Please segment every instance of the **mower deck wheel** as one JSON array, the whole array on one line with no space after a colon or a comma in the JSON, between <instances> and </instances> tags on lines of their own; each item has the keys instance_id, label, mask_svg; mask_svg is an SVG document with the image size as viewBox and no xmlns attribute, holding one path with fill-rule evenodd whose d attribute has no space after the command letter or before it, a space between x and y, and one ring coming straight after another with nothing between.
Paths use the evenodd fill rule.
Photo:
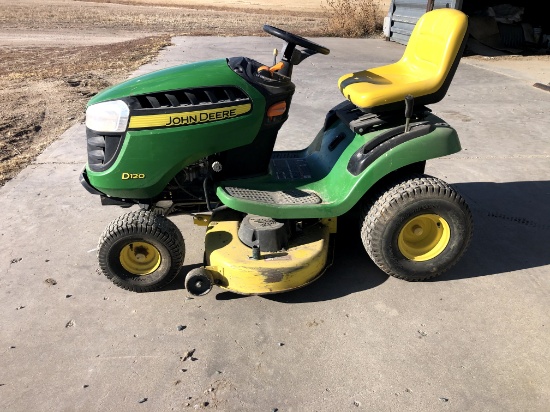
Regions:
<instances>
[{"instance_id":1,"label":"mower deck wheel","mask_svg":"<svg viewBox=\"0 0 550 412\"><path fill-rule=\"evenodd\" d=\"M175 278L183 262L185 250L183 237L176 225L165 217L152 211L139 210L127 213L111 222L100 237L98 248L98 255L99 265L104 275L121 288L137 292L145 292L157 290L163 288Z\"/></svg>"},{"instance_id":2,"label":"mower deck wheel","mask_svg":"<svg viewBox=\"0 0 550 412\"><path fill-rule=\"evenodd\" d=\"M210 292L214 284L214 280L212 274L207 269L203 268L195 268L190 271L186 276L185 281L185 287L189 294L196 296L201 296L205 295Z\"/></svg>"},{"instance_id":3,"label":"mower deck wheel","mask_svg":"<svg viewBox=\"0 0 550 412\"><path fill-rule=\"evenodd\" d=\"M473 231L472 215L464 199L448 184L436 178L425 175L412 175L392 183L383 188L366 202L363 209L361 235L364 246L371 259L384 271L391 276L410 281L421 281L440 275L456 263L468 247Z\"/></svg>"}]
</instances>

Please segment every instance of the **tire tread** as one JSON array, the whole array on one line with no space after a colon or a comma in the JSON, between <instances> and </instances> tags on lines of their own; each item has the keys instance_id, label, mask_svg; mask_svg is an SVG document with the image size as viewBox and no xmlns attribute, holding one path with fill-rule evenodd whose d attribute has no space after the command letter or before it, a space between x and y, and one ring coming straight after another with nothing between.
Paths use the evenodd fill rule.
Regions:
<instances>
[{"instance_id":1,"label":"tire tread","mask_svg":"<svg viewBox=\"0 0 550 412\"><path fill-rule=\"evenodd\" d=\"M377 266L389 275L406 280L420 281L430 279L443 273L454 265L467 248L471 240L472 225L472 215L464 199L447 183L437 178L422 174L414 174L399 180L395 180L382 187L373 195L366 199L362 209L361 218L361 239L368 254ZM428 273L424 276L412 279L399 274L384 260L379 246L384 225L376 223L387 221L393 214L394 210L398 209L406 202L415 197L421 197L425 195L431 195L448 200L459 205L462 209L466 211L470 234L461 252L451 264L436 273Z\"/></svg>"},{"instance_id":2,"label":"tire tread","mask_svg":"<svg viewBox=\"0 0 550 412\"><path fill-rule=\"evenodd\" d=\"M162 215L155 212L141 209L123 214L111 222L109 224L100 236L98 243L97 254L100 268L103 274L116 285L124 289L139 292L149 292L161 289L171 282L177 275L182 264L185 251L184 239L180 231L174 223ZM147 285L141 286L128 284L118 276L110 271L106 257L106 254L101 253L103 247L107 247L121 236L126 236L138 233L146 234L158 238L169 251L173 260L169 274L153 285Z\"/></svg>"}]
</instances>

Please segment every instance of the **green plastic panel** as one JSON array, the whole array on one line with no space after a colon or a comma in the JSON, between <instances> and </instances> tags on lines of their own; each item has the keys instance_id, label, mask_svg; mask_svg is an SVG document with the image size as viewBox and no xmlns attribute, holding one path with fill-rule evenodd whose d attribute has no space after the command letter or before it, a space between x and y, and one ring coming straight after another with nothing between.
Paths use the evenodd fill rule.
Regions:
<instances>
[{"instance_id":1,"label":"green plastic panel","mask_svg":"<svg viewBox=\"0 0 550 412\"><path fill-rule=\"evenodd\" d=\"M188 88L218 86L236 86L241 88L249 94L254 93L259 94L256 90L243 79L229 68L226 59L212 60L182 65L160 70L131 79L106 89L95 96L88 102L88 106L104 101L120 99L131 96Z\"/></svg>"},{"instance_id":2,"label":"green plastic panel","mask_svg":"<svg viewBox=\"0 0 550 412\"><path fill-rule=\"evenodd\" d=\"M390 150L376 160L365 170L356 177L346 170L350 158L361 146L382 133L378 131L363 135L356 135L346 126L339 121L314 142L310 148L294 153L307 161L311 172L311 178L294 180L278 180L272 175L256 179L223 182L218 188L217 193L221 201L229 207L242 212L283 219L310 218L322 218L339 216L350 210L376 182L391 172L410 164L455 153L462 150L456 131L433 114L426 120L439 125L430 133L401 144ZM274 190L297 189L316 192L324 201L320 204L275 205L239 199L230 196L223 190L224 186L244 187L250 189L276 191ZM341 133L345 133L346 137L332 153L327 146Z\"/></svg>"},{"instance_id":3,"label":"green plastic panel","mask_svg":"<svg viewBox=\"0 0 550 412\"><path fill-rule=\"evenodd\" d=\"M128 131L116 160L110 168L103 172L93 172L87 166L86 171L91 185L110 197L137 199L147 199L158 195L172 178L183 168L209 155L251 143L259 132L265 111L265 99L260 93L229 68L225 59L180 66L159 71L127 81L104 91L93 98L89 104L143 94L199 87L236 85L250 96L252 103L252 111L239 117L201 124ZM136 176L137 178L124 179L125 176Z\"/></svg>"}]
</instances>

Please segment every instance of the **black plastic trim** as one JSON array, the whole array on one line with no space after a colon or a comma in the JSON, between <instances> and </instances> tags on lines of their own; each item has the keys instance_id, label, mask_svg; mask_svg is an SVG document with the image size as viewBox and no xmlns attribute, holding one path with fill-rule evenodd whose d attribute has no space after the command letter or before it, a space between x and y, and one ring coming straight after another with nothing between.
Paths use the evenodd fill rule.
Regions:
<instances>
[{"instance_id":1,"label":"black plastic trim","mask_svg":"<svg viewBox=\"0 0 550 412\"><path fill-rule=\"evenodd\" d=\"M199 87L170 90L134 95L124 99L132 110L152 110L154 111L173 108L191 107L206 104L227 103L250 98L245 91L237 86L231 85L216 85L218 86ZM142 105L146 102L146 106Z\"/></svg>"},{"instance_id":2,"label":"black plastic trim","mask_svg":"<svg viewBox=\"0 0 550 412\"><path fill-rule=\"evenodd\" d=\"M123 200L115 198L111 198L106 196L101 196L101 204L104 206L119 206L125 208L131 207L132 206L136 204L134 202L130 202Z\"/></svg>"},{"instance_id":3,"label":"black plastic trim","mask_svg":"<svg viewBox=\"0 0 550 412\"><path fill-rule=\"evenodd\" d=\"M81 184L90 194L103 196L104 194L93 187L89 182L87 176L86 170L85 167L79 176L79 180Z\"/></svg>"},{"instance_id":4,"label":"black plastic trim","mask_svg":"<svg viewBox=\"0 0 550 412\"><path fill-rule=\"evenodd\" d=\"M326 115L324 124L323 129L325 131L329 129L338 119L339 117L337 113L340 111L349 111L358 110L357 107L347 100L344 101L333 107Z\"/></svg>"},{"instance_id":5,"label":"black plastic trim","mask_svg":"<svg viewBox=\"0 0 550 412\"><path fill-rule=\"evenodd\" d=\"M215 176L216 180L222 180L267 174L271 157L279 129L287 119L295 87L289 77L281 75L275 72L272 77L262 75L257 71L262 65L257 61L244 57L235 57L227 59L229 68L260 92L265 100L265 111L262 124L253 141L247 145L228 150L220 154L218 159L223 166L223 170ZM274 117L267 116L267 111L271 105L285 101L287 109L282 115Z\"/></svg>"},{"instance_id":6,"label":"black plastic trim","mask_svg":"<svg viewBox=\"0 0 550 412\"><path fill-rule=\"evenodd\" d=\"M332 152L346 137L347 135L344 133L340 133L330 142L328 146L328 150Z\"/></svg>"},{"instance_id":7,"label":"black plastic trim","mask_svg":"<svg viewBox=\"0 0 550 412\"><path fill-rule=\"evenodd\" d=\"M287 114L290 104L290 100L295 90L295 86L289 77L280 75L276 72L272 74L273 78L259 74L258 71L262 64L252 59L244 57L234 57L227 59L228 66L238 75L244 79L264 95L267 101L266 103L268 108L270 103L275 103L282 100L287 100Z\"/></svg>"},{"instance_id":8,"label":"black plastic trim","mask_svg":"<svg viewBox=\"0 0 550 412\"><path fill-rule=\"evenodd\" d=\"M99 133L88 128L86 128L87 145L88 163L88 167L95 172L101 172L107 170L115 161L120 151L125 139L125 133Z\"/></svg>"},{"instance_id":9,"label":"black plastic trim","mask_svg":"<svg viewBox=\"0 0 550 412\"><path fill-rule=\"evenodd\" d=\"M329 111L325 119L324 130L327 130L339 119L355 133L363 135L376 129L377 126L391 127L393 125L399 125L403 123L404 119L404 111L395 111L377 114L371 113L365 113L352 103L346 100L336 106ZM428 107L416 105L412 117L416 121L424 119L431 111Z\"/></svg>"},{"instance_id":10,"label":"black plastic trim","mask_svg":"<svg viewBox=\"0 0 550 412\"><path fill-rule=\"evenodd\" d=\"M199 110L204 110L237 106L245 104L252 104L252 100L249 98L244 98L215 103L201 103L194 105L186 105L171 107L165 107L141 109L131 109L131 116L155 115L160 114L182 113L187 112L191 112Z\"/></svg>"},{"instance_id":11,"label":"black plastic trim","mask_svg":"<svg viewBox=\"0 0 550 412\"><path fill-rule=\"evenodd\" d=\"M432 132L436 128L433 124L426 122L410 123L410 131L406 133L404 125L393 128L384 132L361 147L352 156L348 164L347 169L352 175L356 176L360 174L377 159L390 150L401 144L419 137L424 136Z\"/></svg>"},{"instance_id":12,"label":"black plastic trim","mask_svg":"<svg viewBox=\"0 0 550 412\"><path fill-rule=\"evenodd\" d=\"M93 195L99 195L101 199L101 205L112 205L119 206L125 208L135 205L135 203L131 202L121 199L108 197L103 193L96 189L89 183L86 171L86 168L84 168L79 176L79 181L86 191Z\"/></svg>"}]
</instances>

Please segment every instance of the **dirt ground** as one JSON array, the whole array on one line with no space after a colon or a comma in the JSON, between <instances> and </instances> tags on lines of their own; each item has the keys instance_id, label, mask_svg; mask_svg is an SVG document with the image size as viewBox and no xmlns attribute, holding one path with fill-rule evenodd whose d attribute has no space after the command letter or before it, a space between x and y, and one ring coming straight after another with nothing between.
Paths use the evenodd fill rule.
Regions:
<instances>
[{"instance_id":1,"label":"dirt ground","mask_svg":"<svg viewBox=\"0 0 550 412\"><path fill-rule=\"evenodd\" d=\"M48 46L39 48L17 46L0 48L0 105L1 109L0 122L0 184L11 178L63 132L69 125L83 119L85 102L98 91L125 77L128 70L133 70L149 60L160 48L170 44L170 36L157 36L106 45L63 47ZM112 59L112 55L117 55L120 59Z\"/></svg>"},{"instance_id":2,"label":"dirt ground","mask_svg":"<svg viewBox=\"0 0 550 412\"><path fill-rule=\"evenodd\" d=\"M0 187L32 160L63 131L72 124L82 120L86 101L101 89L121 80L138 67L154 58L160 49L169 43L171 35L216 35L220 36L263 35L262 27L265 22L305 36L321 36L327 34L322 0L280 0L275 3L259 0L100 0L94 2L74 0L0 0L0 121ZM482 58L474 56L466 58L466 62L514 76L519 76L530 82L548 83L550 79L550 56L538 56L534 58Z\"/></svg>"}]
</instances>

